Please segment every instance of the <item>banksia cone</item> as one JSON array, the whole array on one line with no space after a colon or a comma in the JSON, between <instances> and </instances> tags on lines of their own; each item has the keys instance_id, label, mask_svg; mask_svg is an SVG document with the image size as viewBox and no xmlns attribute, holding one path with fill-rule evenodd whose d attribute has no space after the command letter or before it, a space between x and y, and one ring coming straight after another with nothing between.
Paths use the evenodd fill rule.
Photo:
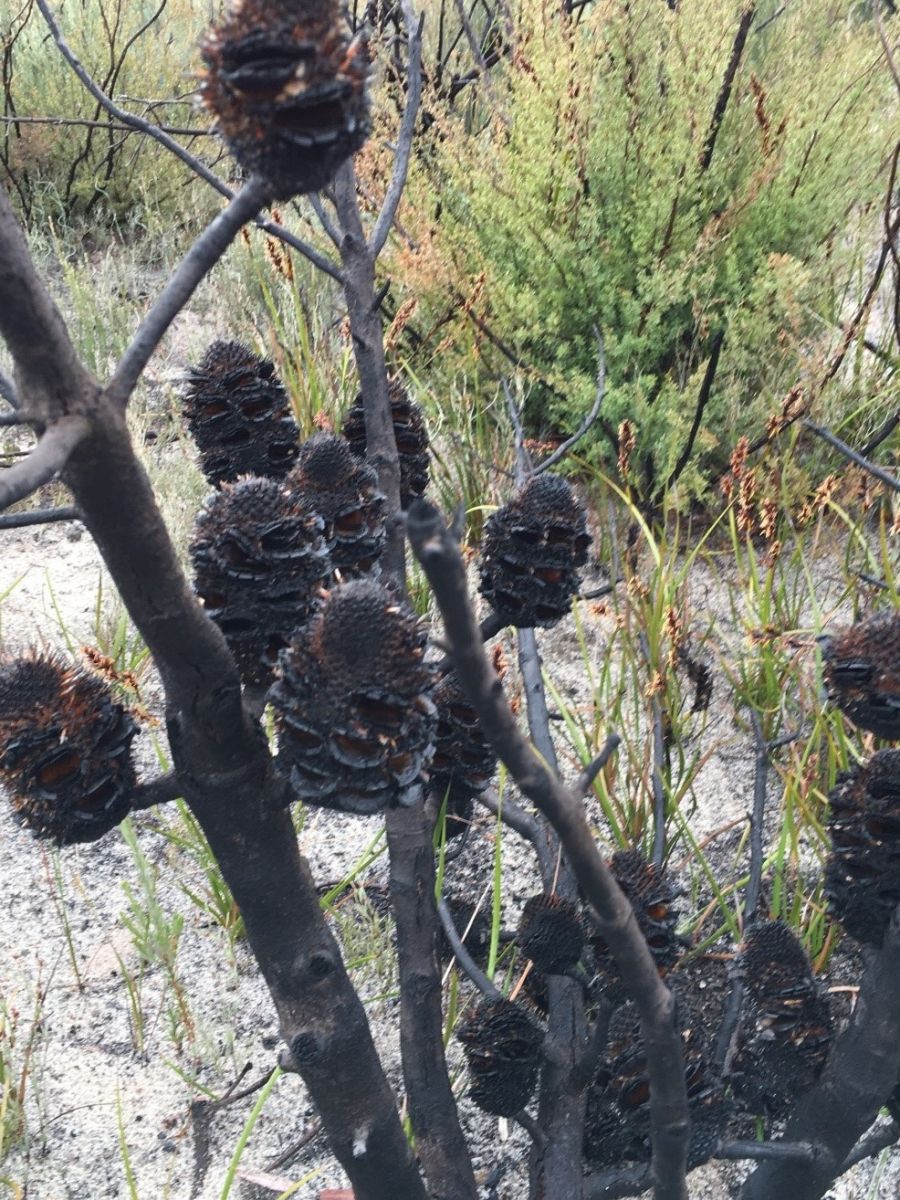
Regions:
<instances>
[{"instance_id":1,"label":"banksia cone","mask_svg":"<svg viewBox=\"0 0 900 1200\"><path fill-rule=\"evenodd\" d=\"M635 1006L629 1002L616 1011L611 1021L606 1054L588 1093L584 1140L584 1156L589 1165L595 1169L625 1161L647 1161L650 1157L650 1085L647 1061ZM691 1129L688 1163L692 1169L709 1159L717 1146L727 1114L720 1080L708 1061L699 1024L687 1010L691 1007L679 1004L678 1008Z\"/></svg>"},{"instance_id":2,"label":"banksia cone","mask_svg":"<svg viewBox=\"0 0 900 1200\"><path fill-rule=\"evenodd\" d=\"M830 697L854 724L887 740L900 741L900 612L889 616L877 616L864 620L832 637L826 636L820 639L824 662L824 678Z\"/></svg>"},{"instance_id":3,"label":"banksia cone","mask_svg":"<svg viewBox=\"0 0 900 1200\"><path fill-rule=\"evenodd\" d=\"M520 918L517 941L522 952L533 961L537 969L546 974L562 974L574 967L579 961L586 940L581 917L575 905L562 897L553 894L539 893L526 902Z\"/></svg>"},{"instance_id":4,"label":"banksia cone","mask_svg":"<svg viewBox=\"0 0 900 1200\"><path fill-rule=\"evenodd\" d=\"M504 998L486 998L479 1003L474 1013L457 1031L457 1038L463 1045L470 1074L469 1096L478 1107L490 1114L509 1117L521 1112L533 1095L537 1080L545 1034L522 1007Z\"/></svg>"},{"instance_id":5,"label":"banksia cone","mask_svg":"<svg viewBox=\"0 0 900 1200\"><path fill-rule=\"evenodd\" d=\"M586 511L575 499L567 481L546 472L532 478L514 499L491 515L486 524L481 563L481 591L492 607L507 623L523 628L554 625L569 612L580 583L579 569L585 564L590 537L586 531Z\"/></svg>"},{"instance_id":6,"label":"banksia cone","mask_svg":"<svg viewBox=\"0 0 900 1200\"><path fill-rule=\"evenodd\" d=\"M434 697L438 711L438 721L435 752L431 768L431 788L440 803L446 798L446 832L449 839L464 831L473 815L472 798L487 789L495 769L497 758L480 729L477 714L467 700L455 673L450 672L441 679L436 688Z\"/></svg>"},{"instance_id":7,"label":"banksia cone","mask_svg":"<svg viewBox=\"0 0 900 1200\"><path fill-rule=\"evenodd\" d=\"M298 453L298 433L283 386L277 377L272 362L260 358L239 342L216 341L209 348L198 366L190 371L186 379L183 404L190 431L199 449L202 470L214 487L248 474L264 477L282 478L290 469Z\"/></svg>"},{"instance_id":8,"label":"banksia cone","mask_svg":"<svg viewBox=\"0 0 900 1200\"><path fill-rule=\"evenodd\" d=\"M277 764L290 777L296 796L308 803L369 815L392 803L411 805L420 798L432 752L437 713L432 698L433 668L424 661L427 634L412 613L376 582L358 579L332 590L319 612L280 655L278 677L269 694L275 710L279 749Z\"/></svg>"},{"instance_id":9,"label":"banksia cone","mask_svg":"<svg viewBox=\"0 0 900 1200\"><path fill-rule=\"evenodd\" d=\"M742 947L740 966L747 991L748 1005L742 1023L732 1082L734 1090L751 1113L778 1118L786 1116L801 1095L815 1083L828 1057L833 1031L829 1002L815 978L802 945L783 921L760 923L751 928Z\"/></svg>"},{"instance_id":10,"label":"banksia cone","mask_svg":"<svg viewBox=\"0 0 900 1200\"><path fill-rule=\"evenodd\" d=\"M400 381L395 379L389 383L389 398L393 425L399 459L401 506L404 510L426 490L429 476L429 440L423 413L419 405L412 401ZM367 447L363 400L360 396L345 418L342 432L357 457L366 457Z\"/></svg>"},{"instance_id":11,"label":"banksia cone","mask_svg":"<svg viewBox=\"0 0 900 1200\"><path fill-rule=\"evenodd\" d=\"M884 750L876 753L866 765L858 766L840 779L830 795L829 831L833 845L826 867L825 890L832 912L851 936L864 943L880 946L892 914L900 899L900 750Z\"/></svg>"},{"instance_id":12,"label":"banksia cone","mask_svg":"<svg viewBox=\"0 0 900 1200\"><path fill-rule=\"evenodd\" d=\"M384 516L384 497L378 489L375 471L355 457L345 439L334 434L318 433L302 445L294 468L285 482L288 493L304 497L323 518L333 566L345 580L374 572L383 549L385 537Z\"/></svg>"},{"instance_id":13,"label":"banksia cone","mask_svg":"<svg viewBox=\"0 0 900 1200\"><path fill-rule=\"evenodd\" d=\"M16 818L39 837L53 839L59 846L97 840L128 816L136 780L129 747L137 727L126 709L115 700L107 684L98 677L66 664L55 656L33 653L0 665L0 773L10 790Z\"/></svg>"},{"instance_id":14,"label":"banksia cone","mask_svg":"<svg viewBox=\"0 0 900 1200\"><path fill-rule=\"evenodd\" d=\"M310 616L323 583L329 580L332 568L323 534L323 521L301 496L287 494L273 479L245 478L210 495L198 516L190 552L195 574L194 587L209 616L221 629L235 657L245 683L262 684L270 678L280 649L286 646L293 631Z\"/></svg>"},{"instance_id":15,"label":"banksia cone","mask_svg":"<svg viewBox=\"0 0 900 1200\"><path fill-rule=\"evenodd\" d=\"M678 915L674 905L675 894L668 880L637 850L617 852L609 864L612 874L632 905L640 928L646 939L661 975L676 962L680 954L680 945L675 930ZM596 967L608 999L619 998L625 996L620 974L603 940L596 935L592 940Z\"/></svg>"},{"instance_id":16,"label":"banksia cone","mask_svg":"<svg viewBox=\"0 0 900 1200\"><path fill-rule=\"evenodd\" d=\"M275 199L320 190L329 183L340 165L362 147L371 129L367 91L368 57L363 35L351 39L342 7L336 0L283 0L279 5L263 0L236 0L223 23L209 32L200 46L204 67L200 89L201 100L216 118L218 131L245 172L263 175L270 182Z\"/></svg>"}]
</instances>

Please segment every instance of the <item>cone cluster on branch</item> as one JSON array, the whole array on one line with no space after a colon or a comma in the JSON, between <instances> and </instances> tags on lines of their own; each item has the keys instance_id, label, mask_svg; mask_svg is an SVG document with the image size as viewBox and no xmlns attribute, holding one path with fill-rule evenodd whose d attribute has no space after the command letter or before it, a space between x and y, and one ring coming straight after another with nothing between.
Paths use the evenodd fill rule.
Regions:
<instances>
[{"instance_id":1,"label":"cone cluster on branch","mask_svg":"<svg viewBox=\"0 0 900 1200\"><path fill-rule=\"evenodd\" d=\"M588 1164L594 1169L617 1165L623 1161L644 1162L650 1159L650 1084L647 1060L636 1009L630 1001L617 1010L611 1020L606 1054L588 1091L583 1153ZM711 1158L719 1141L727 1114L721 1082L708 1060L700 1025L689 1001L678 1005L691 1129L688 1157L690 1170Z\"/></svg>"},{"instance_id":2,"label":"cone cluster on branch","mask_svg":"<svg viewBox=\"0 0 900 1200\"><path fill-rule=\"evenodd\" d=\"M883 750L876 753L867 764L859 765L839 779L829 798L830 807L828 825L833 847L826 864L825 889L831 911L849 935L863 943L880 946L893 912L900 900L900 750Z\"/></svg>"},{"instance_id":3,"label":"cone cluster on branch","mask_svg":"<svg viewBox=\"0 0 900 1200\"><path fill-rule=\"evenodd\" d=\"M586 527L586 510L576 499L566 481L548 472L532 477L511 501L492 514L486 522L481 561L481 591L495 612L508 624L523 628L553 625L568 614L580 584L580 569L585 564L591 539Z\"/></svg>"},{"instance_id":4,"label":"cone cluster on branch","mask_svg":"<svg viewBox=\"0 0 900 1200\"><path fill-rule=\"evenodd\" d=\"M422 408L411 400L405 388L399 380L395 379L389 383L389 399L393 426L399 459L401 508L405 511L414 499L422 496L427 486L429 477L429 439ZM360 394L345 418L342 431L354 454L365 459L367 452L364 402Z\"/></svg>"},{"instance_id":5,"label":"cone cluster on branch","mask_svg":"<svg viewBox=\"0 0 900 1200\"><path fill-rule=\"evenodd\" d=\"M292 415L288 398L271 362L257 356L243 344L235 341L216 341L210 345L199 365L188 372L182 403L189 428L200 452L201 468L214 487L247 474L263 477L282 478L290 469L298 453L298 430Z\"/></svg>"},{"instance_id":6,"label":"cone cluster on branch","mask_svg":"<svg viewBox=\"0 0 900 1200\"><path fill-rule=\"evenodd\" d=\"M485 998L480 1001L472 1015L458 1028L456 1036L463 1046L470 1074L469 1097L482 1110L492 1115L512 1117L522 1111L531 1099L537 1082L545 1033L522 1006L503 998Z\"/></svg>"},{"instance_id":7,"label":"cone cluster on branch","mask_svg":"<svg viewBox=\"0 0 900 1200\"><path fill-rule=\"evenodd\" d=\"M435 752L431 768L431 789L439 803L446 801L446 836L451 838L463 833L472 818L474 797L482 793L489 785L497 765L497 757L484 736L476 713L467 700L455 672L448 672L438 683L434 695L438 716Z\"/></svg>"},{"instance_id":8,"label":"cone cluster on branch","mask_svg":"<svg viewBox=\"0 0 900 1200\"><path fill-rule=\"evenodd\" d=\"M129 814L136 781L130 746L137 728L127 709L116 701L108 685L101 678L65 663L55 655L34 652L0 663L0 775L8 786L16 818L39 837L50 839L60 846L97 840Z\"/></svg>"},{"instance_id":9,"label":"cone cluster on branch","mask_svg":"<svg viewBox=\"0 0 900 1200\"><path fill-rule=\"evenodd\" d=\"M887 616L879 615L860 622L833 636L825 636L820 639L824 662L824 678L830 697L854 724L887 740L900 741L900 612Z\"/></svg>"},{"instance_id":10,"label":"cone cluster on branch","mask_svg":"<svg viewBox=\"0 0 900 1200\"><path fill-rule=\"evenodd\" d=\"M609 865L611 872L633 907L639 927L647 941L661 975L675 964L680 956L681 946L675 930L678 914L674 906L675 892L665 874L661 872L637 850L616 852ZM624 988L619 971L604 941L596 934L592 939L596 971L600 978L604 993L609 999L624 998Z\"/></svg>"},{"instance_id":11,"label":"cone cluster on branch","mask_svg":"<svg viewBox=\"0 0 900 1200\"><path fill-rule=\"evenodd\" d=\"M276 5L264 0L236 0L223 22L208 33L200 46L204 65L200 88L201 100L216 119L216 128L243 169L268 179L276 199L319 190L328 184L341 164L361 148L371 129L367 82L369 63L364 36L351 37L343 7L335 0L284 0Z\"/></svg>"},{"instance_id":12,"label":"cone cluster on branch","mask_svg":"<svg viewBox=\"0 0 900 1200\"><path fill-rule=\"evenodd\" d=\"M739 959L748 999L740 1028L738 1053L734 1062L732 1082L734 1090L747 1109L755 1115L782 1118L792 1110L798 1097L814 1085L827 1060L833 1035L833 1024L828 999L815 977L803 947L787 925L779 921L757 923L748 932Z\"/></svg>"},{"instance_id":13,"label":"cone cluster on branch","mask_svg":"<svg viewBox=\"0 0 900 1200\"><path fill-rule=\"evenodd\" d=\"M378 488L376 472L356 457L344 437L323 432L316 434L301 446L295 465L284 483L290 496L301 498L319 513L324 522L325 537L330 549L332 565L344 580L375 574L385 541L384 509L385 498Z\"/></svg>"},{"instance_id":14,"label":"cone cluster on branch","mask_svg":"<svg viewBox=\"0 0 900 1200\"><path fill-rule=\"evenodd\" d=\"M425 661L426 632L415 616L386 589L373 581L357 580L331 590L317 614L295 636L279 657L277 679L270 692L278 733L278 765L289 774L296 796L310 803L361 814L372 814L391 804L411 805L421 798L434 745L436 709L432 699L434 668Z\"/></svg>"}]
</instances>

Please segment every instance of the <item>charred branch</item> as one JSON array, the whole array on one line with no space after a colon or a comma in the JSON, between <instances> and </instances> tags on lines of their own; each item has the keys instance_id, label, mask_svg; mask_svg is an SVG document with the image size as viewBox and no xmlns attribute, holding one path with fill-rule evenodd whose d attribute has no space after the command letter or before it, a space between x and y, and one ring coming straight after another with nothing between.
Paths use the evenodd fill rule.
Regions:
<instances>
[{"instance_id":1,"label":"charred branch","mask_svg":"<svg viewBox=\"0 0 900 1200\"><path fill-rule=\"evenodd\" d=\"M673 997L660 979L648 947L639 930L633 910L602 861L584 815L582 801L560 783L523 736L503 696L502 685L485 657L467 595L465 569L458 549L436 509L420 501L408 513L407 527L412 547L427 576L440 609L462 683L468 699L478 713L483 730L524 795L534 803L553 826L581 888L592 907L598 930L608 945L639 1011L648 1057L651 1090L652 1180L656 1200L684 1200L688 1121L680 1039L676 1028Z\"/></svg>"}]
</instances>

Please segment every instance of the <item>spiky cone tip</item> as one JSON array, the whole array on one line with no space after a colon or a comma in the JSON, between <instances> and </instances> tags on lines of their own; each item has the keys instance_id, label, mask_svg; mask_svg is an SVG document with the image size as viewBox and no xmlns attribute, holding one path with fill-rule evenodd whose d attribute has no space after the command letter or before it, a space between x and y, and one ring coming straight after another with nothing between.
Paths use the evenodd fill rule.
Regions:
<instances>
[{"instance_id":1,"label":"spiky cone tip","mask_svg":"<svg viewBox=\"0 0 900 1200\"><path fill-rule=\"evenodd\" d=\"M264 176L278 200L319 190L330 182L340 165L359 150L370 133L371 123L367 83L369 64L364 34L351 35L340 5L330 0L288 0L276 6L264 0L237 0L223 22L209 32L200 44L204 69L200 85L200 100L215 117L217 129L244 171Z\"/></svg>"}]
</instances>

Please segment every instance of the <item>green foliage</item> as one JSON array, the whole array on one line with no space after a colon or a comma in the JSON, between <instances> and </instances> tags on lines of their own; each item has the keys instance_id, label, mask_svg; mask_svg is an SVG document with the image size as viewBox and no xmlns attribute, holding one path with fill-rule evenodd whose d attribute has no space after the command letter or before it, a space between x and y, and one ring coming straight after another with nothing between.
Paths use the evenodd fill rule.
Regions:
<instances>
[{"instance_id":1,"label":"green foliage","mask_svg":"<svg viewBox=\"0 0 900 1200\"><path fill-rule=\"evenodd\" d=\"M703 493L740 433L757 434L792 386L814 387L869 279L863 262L878 240L887 148L892 135L890 82L872 25L837 18L845 6L798 0L766 26L762 10L752 28L714 145L714 118L743 5L712 0L683 0L675 14L656 0L599 0L570 21L537 0L523 0L517 11L515 47L477 98L451 109L429 96L436 136L418 162L402 216L416 247L398 251L393 267L420 299L420 316L440 327L447 374L471 373L473 354L486 375L511 370L510 357L520 362L530 385L529 414L534 427L571 431L593 399L596 372L594 324L604 332L609 383L596 443L607 458L615 458L618 423L627 418L637 433L632 486L645 499L660 497L687 444L702 383L717 337L725 336L722 354L690 462L682 476L682 498ZM857 426L884 404L880 376L860 381L837 376L832 389L858 395ZM448 337L447 307L456 317Z\"/></svg>"},{"instance_id":2,"label":"green foliage","mask_svg":"<svg viewBox=\"0 0 900 1200\"><path fill-rule=\"evenodd\" d=\"M0 126L0 179L29 220L91 216L130 232L154 232L161 226L145 224L178 212L190 223L199 204L203 218L215 209L211 191L202 183L185 192L191 174L166 150L142 134L129 132L107 117L51 43L43 17L32 1L0 9L0 44L3 50L3 116L14 119ZM207 128L208 122L194 111L192 75L196 41L208 16L205 6L182 0L85 0L76 6L56 6L61 32L92 78L125 109L156 123L179 128ZM216 142L180 137L201 157L215 153Z\"/></svg>"}]
</instances>

